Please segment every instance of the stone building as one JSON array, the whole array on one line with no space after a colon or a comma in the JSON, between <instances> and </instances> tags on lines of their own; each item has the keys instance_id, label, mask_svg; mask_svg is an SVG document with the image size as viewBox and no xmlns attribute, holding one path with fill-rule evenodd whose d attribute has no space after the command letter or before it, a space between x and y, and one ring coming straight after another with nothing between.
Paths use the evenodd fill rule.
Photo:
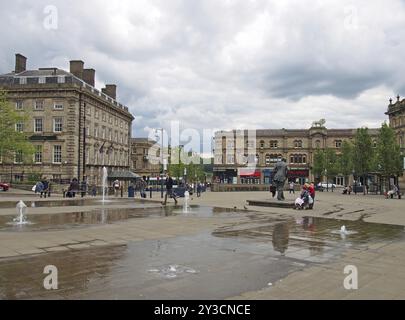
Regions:
<instances>
[{"instance_id":1,"label":"stone building","mask_svg":"<svg viewBox=\"0 0 405 320\"><path fill-rule=\"evenodd\" d=\"M149 156L151 148L156 145L156 141L150 140L147 138L131 138L131 167L132 171L141 176L152 177L158 177L160 173L161 167L160 163L155 164L151 162ZM156 151L158 157L158 147Z\"/></svg>"},{"instance_id":2,"label":"stone building","mask_svg":"<svg viewBox=\"0 0 405 320\"><path fill-rule=\"evenodd\" d=\"M0 175L2 180L21 181L27 180L30 175L41 175L58 182L65 182L75 177L80 180L86 177L89 183L101 184L102 167L106 166L109 171L121 171L129 169L131 125L134 118L125 106L116 101L116 85L108 84L101 91L95 88L95 69L84 69L84 61L70 61L70 72L56 68L40 68L36 70L26 70L27 59L20 54L16 54L15 71L0 76L0 88L6 91L10 102L15 105L16 110L23 110L29 113L29 121L16 125L16 130L27 132L36 151L32 161L24 163L17 157L12 161L4 161L0 166Z\"/></svg>"},{"instance_id":3,"label":"stone building","mask_svg":"<svg viewBox=\"0 0 405 320\"><path fill-rule=\"evenodd\" d=\"M390 102L387 109L386 116L388 114L390 127L394 129L396 133L398 143L401 149L401 152L404 157L404 172L405 170L405 99L401 100L399 94L397 97L397 101L393 103L392 99L389 100ZM405 180L404 176L400 178L401 185L405 185Z\"/></svg>"},{"instance_id":4,"label":"stone building","mask_svg":"<svg viewBox=\"0 0 405 320\"><path fill-rule=\"evenodd\" d=\"M301 184L310 181L318 182L311 170L313 165L315 151L319 149L332 148L339 154L343 140L352 140L356 133L356 129L328 129L324 126L324 122L315 122L310 129L299 129L253 130L251 135L246 131L220 131L215 134L214 143L214 181L222 183L267 185L271 183L272 171L278 159L285 158L289 167L288 179ZM344 185L348 183L343 175L338 175L332 179L338 185ZM378 129L368 129L375 144L378 133ZM254 166L254 168L247 168L246 161Z\"/></svg>"}]
</instances>

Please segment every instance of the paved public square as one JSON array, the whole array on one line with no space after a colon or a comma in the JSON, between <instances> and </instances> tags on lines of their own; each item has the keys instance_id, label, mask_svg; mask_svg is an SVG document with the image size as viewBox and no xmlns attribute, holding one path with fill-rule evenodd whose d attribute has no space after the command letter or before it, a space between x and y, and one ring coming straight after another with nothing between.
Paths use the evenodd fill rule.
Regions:
<instances>
[{"instance_id":1,"label":"paved public square","mask_svg":"<svg viewBox=\"0 0 405 320\"><path fill-rule=\"evenodd\" d=\"M183 211L181 198L177 207L170 200L167 207L161 207L160 193L154 193L152 199L111 198L103 205L99 198L65 199L57 195L47 199L40 199L29 192L13 190L0 194L0 298L5 299L277 299L405 299L405 215L403 211L403 200L387 199L379 195L343 195L339 192L317 192L314 210L298 211L291 209L246 206L246 199L271 199L268 192L231 192L225 193L205 192L200 199L192 195L189 211ZM44 269L48 264L58 267L58 290L46 290L43 285ZM27 218L32 224L21 226L14 226L9 224L16 215L15 205L22 199L28 206ZM347 290L344 286L344 268L350 264L358 269L358 290ZM344 224L350 233L343 237L338 231ZM292 201L297 195L287 194L287 200Z\"/></svg>"}]
</instances>

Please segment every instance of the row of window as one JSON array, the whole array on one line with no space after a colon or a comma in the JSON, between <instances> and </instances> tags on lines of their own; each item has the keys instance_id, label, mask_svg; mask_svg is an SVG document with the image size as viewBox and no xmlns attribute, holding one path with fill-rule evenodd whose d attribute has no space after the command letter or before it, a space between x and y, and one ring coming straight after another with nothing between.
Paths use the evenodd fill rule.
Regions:
<instances>
[{"instance_id":1,"label":"row of window","mask_svg":"<svg viewBox=\"0 0 405 320\"><path fill-rule=\"evenodd\" d=\"M111 114L108 118L108 122L107 120L107 115L104 111L102 114L102 120L103 122L107 122L110 124L114 124L117 127L123 128L124 126L124 122L116 117L111 116ZM99 110L96 109L94 113L94 117L95 119L99 119ZM87 115L91 116L92 112L91 114L92 109L91 108L87 108Z\"/></svg>"},{"instance_id":2,"label":"row of window","mask_svg":"<svg viewBox=\"0 0 405 320\"><path fill-rule=\"evenodd\" d=\"M94 150L94 155L93 162L91 162L90 155L90 151L91 150L87 149L86 164L91 164L98 165L96 164L107 165L127 165L127 153L114 151L115 152L101 152L97 149ZM62 145L53 145L52 154L52 164L62 164ZM43 163L43 145L36 145L35 147L34 160L33 158L34 163L39 164ZM23 156L22 152L16 152L14 158L14 164L23 164Z\"/></svg>"},{"instance_id":3,"label":"row of window","mask_svg":"<svg viewBox=\"0 0 405 320\"><path fill-rule=\"evenodd\" d=\"M128 157L127 152L120 152L114 151L100 152L100 150L96 149L94 151L93 155L93 159L90 158L91 153L90 149L87 149L86 160L86 164L101 165L127 166L128 161Z\"/></svg>"},{"instance_id":4,"label":"row of window","mask_svg":"<svg viewBox=\"0 0 405 320\"><path fill-rule=\"evenodd\" d=\"M52 163L57 164L61 164L62 162L62 146L60 145L54 145L52 151ZM35 147L34 160L33 158L34 163L39 164L43 163L43 146L41 145L36 145ZM14 157L14 163L17 164L22 164L24 159L23 158L23 153L20 151L16 151Z\"/></svg>"},{"instance_id":5,"label":"row of window","mask_svg":"<svg viewBox=\"0 0 405 320\"><path fill-rule=\"evenodd\" d=\"M277 140L270 140L269 145L268 143L269 148L274 149L280 148L279 147L279 141ZM303 148L303 141L301 140L294 140L293 144L294 148ZM246 141L245 144L246 144L246 148L255 148L255 141ZM228 142L227 140L227 148L231 149L235 148L235 143L233 140L229 140ZM336 148L341 148L342 144L342 140L336 140L335 139L334 144ZM267 147L265 142L266 141L262 140L259 143L259 148L263 148ZM315 143L315 147L317 148L321 148L321 141L316 139ZM216 146L217 149L222 149L222 144L217 143Z\"/></svg>"},{"instance_id":6,"label":"row of window","mask_svg":"<svg viewBox=\"0 0 405 320\"><path fill-rule=\"evenodd\" d=\"M245 142L246 148L256 148L256 141L252 140L248 140ZM278 148L278 141L276 140L271 140L269 144L269 147L272 148ZM235 141L233 140L228 140L226 144L227 148L234 148L235 146ZM262 139L262 141L260 141L260 148L264 148L265 147L265 143ZM218 150L222 148L222 144L218 143L217 146Z\"/></svg>"},{"instance_id":7,"label":"row of window","mask_svg":"<svg viewBox=\"0 0 405 320\"><path fill-rule=\"evenodd\" d=\"M42 100L35 100L33 104L34 111L35 110L44 110L44 101ZM61 102L54 102L53 109L56 110L63 110L64 108L63 103ZM23 110L24 108L24 101L20 100L16 101L16 109L19 110Z\"/></svg>"},{"instance_id":8,"label":"row of window","mask_svg":"<svg viewBox=\"0 0 405 320\"><path fill-rule=\"evenodd\" d=\"M307 162L307 155L305 154L292 154L291 156L290 154L289 162L293 164L306 164ZM273 164L279 161L283 156L280 154L266 154L265 159L265 164L268 165ZM244 155L242 161L238 161L241 163L253 163L257 164L260 163L260 157L257 153L256 155L249 155L251 156ZM227 154L229 155L226 155L226 163L229 164L234 164L235 162L235 155L231 154ZM217 155L216 157L215 155L215 163L219 164L222 163L223 159L221 155Z\"/></svg>"},{"instance_id":9,"label":"row of window","mask_svg":"<svg viewBox=\"0 0 405 320\"><path fill-rule=\"evenodd\" d=\"M53 132L57 133L61 133L63 130L63 118L61 117L57 117L53 118ZM42 133L44 130L44 122L43 118L34 118L34 132L37 133ZM24 127L24 122L22 121L18 121L15 126L15 130L18 132L23 132L25 128Z\"/></svg>"},{"instance_id":10,"label":"row of window","mask_svg":"<svg viewBox=\"0 0 405 320\"><path fill-rule=\"evenodd\" d=\"M122 144L128 142L128 135L122 133L118 134L118 131L114 131L114 137L111 129L110 128L107 135L106 127L102 127L101 132L101 138L116 142L120 142ZM53 132L57 133L61 133L63 130L63 117L54 117L53 120ZM34 118L34 133L40 133L44 132L44 118ZM24 122L20 121L15 124L15 130L18 132L24 132ZM99 137L99 127L95 125L94 130L94 137L97 138ZM89 123L86 129L87 135L90 136L91 132L89 128L90 124Z\"/></svg>"},{"instance_id":11,"label":"row of window","mask_svg":"<svg viewBox=\"0 0 405 320\"><path fill-rule=\"evenodd\" d=\"M108 132L106 127L102 126L101 129L98 125L94 125L93 133L93 137L95 138L99 138L110 141L123 144L127 144L128 142L128 134L120 133L116 130L115 129L114 134L112 128L108 128ZM86 129L87 136L91 136L90 122L89 124L88 122Z\"/></svg>"},{"instance_id":12,"label":"row of window","mask_svg":"<svg viewBox=\"0 0 405 320\"><path fill-rule=\"evenodd\" d=\"M124 126L124 121L110 115L108 118L108 123L113 124L118 127L123 128ZM42 100L36 100L33 102L33 106L34 110L44 110L44 101ZM62 102L54 102L53 107L54 110L63 110L64 106ZM24 101L20 100L16 101L16 109L19 110L23 110L24 108ZM86 111L87 111L87 115L91 116L92 114L92 108L87 106ZM94 117L99 120L99 110L95 108ZM102 121L107 122L107 115L104 111L102 114Z\"/></svg>"}]
</instances>

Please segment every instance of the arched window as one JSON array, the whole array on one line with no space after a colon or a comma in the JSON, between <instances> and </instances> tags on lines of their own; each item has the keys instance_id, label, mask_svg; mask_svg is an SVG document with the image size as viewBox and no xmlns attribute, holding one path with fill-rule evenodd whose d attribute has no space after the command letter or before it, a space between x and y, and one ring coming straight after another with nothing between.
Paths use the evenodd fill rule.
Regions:
<instances>
[{"instance_id":1,"label":"arched window","mask_svg":"<svg viewBox=\"0 0 405 320\"><path fill-rule=\"evenodd\" d=\"M321 148L321 141L320 140L316 140L315 143L315 147L317 148Z\"/></svg>"},{"instance_id":2,"label":"arched window","mask_svg":"<svg viewBox=\"0 0 405 320\"><path fill-rule=\"evenodd\" d=\"M265 147L265 143L264 140L261 140L260 143L260 148L264 148Z\"/></svg>"},{"instance_id":3,"label":"arched window","mask_svg":"<svg viewBox=\"0 0 405 320\"><path fill-rule=\"evenodd\" d=\"M306 160L307 156L304 154L293 154L291 155L290 156L290 163L297 164L305 164L307 159Z\"/></svg>"},{"instance_id":4,"label":"arched window","mask_svg":"<svg viewBox=\"0 0 405 320\"><path fill-rule=\"evenodd\" d=\"M302 148L303 145L302 140L295 140L294 143L294 148Z\"/></svg>"}]
</instances>

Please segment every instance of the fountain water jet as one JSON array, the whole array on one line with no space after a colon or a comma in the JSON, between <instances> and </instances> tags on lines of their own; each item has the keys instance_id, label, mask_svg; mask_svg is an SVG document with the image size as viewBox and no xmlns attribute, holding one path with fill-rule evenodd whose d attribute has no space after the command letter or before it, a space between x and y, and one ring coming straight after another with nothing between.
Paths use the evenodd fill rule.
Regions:
<instances>
[{"instance_id":1,"label":"fountain water jet","mask_svg":"<svg viewBox=\"0 0 405 320\"><path fill-rule=\"evenodd\" d=\"M107 179L108 175L107 168L105 167L103 167L102 185L102 201L104 204L105 200L106 194L107 183Z\"/></svg>"},{"instance_id":2,"label":"fountain water jet","mask_svg":"<svg viewBox=\"0 0 405 320\"><path fill-rule=\"evenodd\" d=\"M188 213L189 211L189 204L188 206L189 198L190 196L188 191L185 191L184 196L183 212L184 213Z\"/></svg>"},{"instance_id":3,"label":"fountain water jet","mask_svg":"<svg viewBox=\"0 0 405 320\"><path fill-rule=\"evenodd\" d=\"M21 200L17 203L16 207L18 216L12 220L15 222L16 222L17 225L22 225L27 223L26 216L27 207L25 203Z\"/></svg>"}]
</instances>

